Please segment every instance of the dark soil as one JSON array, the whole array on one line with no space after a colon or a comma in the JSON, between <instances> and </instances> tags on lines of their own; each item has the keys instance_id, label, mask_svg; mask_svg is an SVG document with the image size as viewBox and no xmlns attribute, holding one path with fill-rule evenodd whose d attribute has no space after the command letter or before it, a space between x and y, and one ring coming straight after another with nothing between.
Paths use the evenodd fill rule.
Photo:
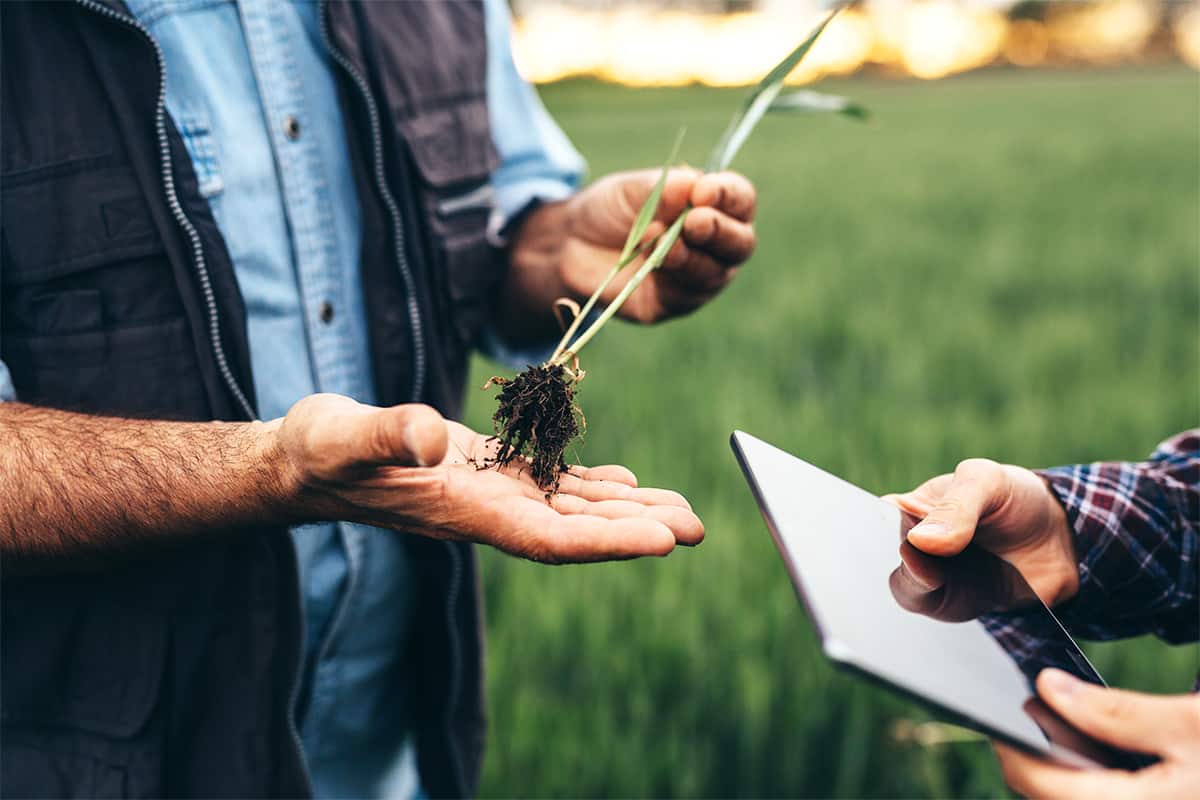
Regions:
<instances>
[{"instance_id":1,"label":"dark soil","mask_svg":"<svg viewBox=\"0 0 1200 800\"><path fill-rule=\"evenodd\" d=\"M489 465L506 466L523 456L529 460L530 474L540 488L551 494L557 490L561 476L568 469L563 452L580 433L579 412L574 402L575 386L568 382L562 366L531 366L510 380L492 379L502 387L497 399L499 405L492 419L500 446L494 459Z\"/></svg>"}]
</instances>

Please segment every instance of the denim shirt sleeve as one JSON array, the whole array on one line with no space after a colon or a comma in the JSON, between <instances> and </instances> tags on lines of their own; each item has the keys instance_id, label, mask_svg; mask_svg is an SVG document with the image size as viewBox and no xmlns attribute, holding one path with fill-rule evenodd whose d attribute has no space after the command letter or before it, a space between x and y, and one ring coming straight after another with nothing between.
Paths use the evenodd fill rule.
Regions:
<instances>
[{"instance_id":1,"label":"denim shirt sleeve","mask_svg":"<svg viewBox=\"0 0 1200 800\"><path fill-rule=\"evenodd\" d=\"M567 198L579 187L585 172L585 162L546 110L533 87L520 76L514 63L511 47L511 18L506 0L485 0L488 47L487 95L493 138L501 163L491 176L496 204L489 225L489 237L500 247L505 243L502 234L509 222L535 202L553 202ZM517 346L505 341L492 326L483 331L479 347L491 358L514 369L546 361L558 339Z\"/></svg>"},{"instance_id":2,"label":"denim shirt sleeve","mask_svg":"<svg viewBox=\"0 0 1200 800\"><path fill-rule=\"evenodd\" d=\"M12 401L16 399L15 390L12 383L10 374L4 362L0 360L0 402L7 401Z\"/></svg>"},{"instance_id":3,"label":"denim shirt sleeve","mask_svg":"<svg viewBox=\"0 0 1200 800\"><path fill-rule=\"evenodd\" d=\"M15 391L9 371L4 362L0 359L0 402L16 400ZM0 264L0 269L2 269L2 264Z\"/></svg>"},{"instance_id":4,"label":"denim shirt sleeve","mask_svg":"<svg viewBox=\"0 0 1200 800\"><path fill-rule=\"evenodd\" d=\"M496 195L496 211L491 230L497 232L532 201L552 202L566 198L578 188L584 175L585 162L546 110L533 87L521 77L516 68L511 47L511 17L506 0L485 0L488 52L487 77L487 97L493 138L501 163L492 176L492 185Z\"/></svg>"}]
</instances>

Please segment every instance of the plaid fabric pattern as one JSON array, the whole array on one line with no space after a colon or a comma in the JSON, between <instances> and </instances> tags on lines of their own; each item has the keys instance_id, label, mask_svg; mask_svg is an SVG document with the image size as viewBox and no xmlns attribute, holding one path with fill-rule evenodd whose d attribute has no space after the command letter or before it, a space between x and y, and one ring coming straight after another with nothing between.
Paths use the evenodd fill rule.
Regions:
<instances>
[{"instance_id":1,"label":"plaid fabric pattern","mask_svg":"<svg viewBox=\"0 0 1200 800\"><path fill-rule=\"evenodd\" d=\"M1112 639L1152 633L1171 643L1193 642L1200 638L1200 428L1179 434L1161 444L1148 460L1138 463L1105 462L1045 470L1041 473L1064 507L1076 534L1076 547L1079 558L1080 587L1076 597L1054 610L1070 633L1089 639Z\"/></svg>"},{"instance_id":2,"label":"plaid fabric pattern","mask_svg":"<svg viewBox=\"0 0 1200 800\"><path fill-rule=\"evenodd\" d=\"M1106 640L1152 633L1171 643L1195 642L1200 635L1200 428L1167 439L1144 463L1104 462L1038 471L1061 502L1075 531L1080 579L1078 594L1053 610L1067 631L1080 638ZM1082 676L1080 666L1063 660L1069 657L1058 644L1063 636L1052 619L1013 612L989 614L981 619L993 637L1008 651L1032 683L1040 669L1053 666Z\"/></svg>"}]
</instances>

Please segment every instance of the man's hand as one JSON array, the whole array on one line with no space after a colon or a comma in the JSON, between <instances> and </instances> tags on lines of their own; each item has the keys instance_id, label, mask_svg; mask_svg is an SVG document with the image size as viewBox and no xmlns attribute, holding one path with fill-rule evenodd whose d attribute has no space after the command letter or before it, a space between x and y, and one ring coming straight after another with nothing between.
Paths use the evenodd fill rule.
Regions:
<instances>
[{"instance_id":1,"label":"man's hand","mask_svg":"<svg viewBox=\"0 0 1200 800\"><path fill-rule=\"evenodd\" d=\"M909 493L884 497L903 510L923 520L908 532L907 541L925 553L945 557L961 552L971 541L1006 560L1019 570L1045 604L1053 606L1073 596L1078 589L1079 577L1072 530L1063 509L1043 480L1030 470L983 459L969 459L959 464L955 472L930 479Z\"/></svg>"},{"instance_id":2,"label":"man's hand","mask_svg":"<svg viewBox=\"0 0 1200 800\"><path fill-rule=\"evenodd\" d=\"M481 468L495 444L460 424L446 421L428 406L406 405L384 409L365 406L338 395L315 395L298 402L280 424L271 424L291 475L289 482L300 506L323 518L350 520L436 538L474 541L489 544L512 554L543 562L581 562L667 554L678 544L695 545L703 538L703 526L680 495L666 490L638 488L635 477L623 467L573 468L550 499L517 463L503 470Z\"/></svg>"},{"instance_id":3,"label":"man's hand","mask_svg":"<svg viewBox=\"0 0 1200 800\"><path fill-rule=\"evenodd\" d=\"M1078 730L1123 749L1160 756L1161 762L1133 773L1120 770L1078 770L1054 765L999 743L995 746L1007 783L1017 792L1028 797L1103 800L1111 798L1192 798L1200 784L1200 696L1157 696L1099 687L1078 680L1063 671L1045 669L1036 680L1040 697Z\"/></svg>"},{"instance_id":4,"label":"man's hand","mask_svg":"<svg viewBox=\"0 0 1200 800\"><path fill-rule=\"evenodd\" d=\"M684 225L681 237L658 270L651 274L621 308L619 316L645 324L692 312L717 295L736 275L738 266L750 258L757 242L752 224L757 199L753 185L739 174L726 172L706 175L691 169L673 169L669 174L655 218L644 241L658 235L690 204L694 207ZM563 282L576 297L589 297L616 263L633 222L661 173L657 170L615 173L594 183L569 201L567 237L561 264ZM619 292L629 276L622 276L606 289L601 302L608 302Z\"/></svg>"},{"instance_id":5,"label":"man's hand","mask_svg":"<svg viewBox=\"0 0 1200 800\"><path fill-rule=\"evenodd\" d=\"M0 554L5 574L93 569L148 548L242 530L326 520L358 521L417 535L488 543L513 554L544 561L587 561L667 554L677 544L697 544L704 529L682 496L670 491L637 488L635 477L622 467L575 468L550 500L516 464L502 472L478 467L492 450L487 439L421 405L371 408L337 395L313 395L298 402L284 418L265 423L183 422L113 418L0 402Z\"/></svg>"},{"instance_id":6,"label":"man's hand","mask_svg":"<svg viewBox=\"0 0 1200 800\"><path fill-rule=\"evenodd\" d=\"M568 200L543 206L530 213L513 235L510 247L510 270L496 318L501 332L514 339L545 339L558 331L551 309L555 300L565 295L582 303L605 279L618 260L628 233L660 174L658 169L616 173L602 178ZM655 218L643 241L657 237L689 204L693 206L679 239L659 269L650 275L623 305L619 314L627 319L649 324L688 313L714 298L735 277L738 267L750 257L755 247L754 217L756 202L755 188L742 176L729 172L706 175L692 169L681 168L670 171ZM614 298L641 262L640 258L604 291L601 306Z\"/></svg>"}]
</instances>

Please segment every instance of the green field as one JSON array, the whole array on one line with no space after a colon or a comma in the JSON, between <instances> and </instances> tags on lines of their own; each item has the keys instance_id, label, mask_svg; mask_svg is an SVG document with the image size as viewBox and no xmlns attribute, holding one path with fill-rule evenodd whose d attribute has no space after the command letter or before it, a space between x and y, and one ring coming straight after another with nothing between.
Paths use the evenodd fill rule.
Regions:
<instances>
[{"instance_id":1,"label":"green field","mask_svg":"<svg viewBox=\"0 0 1200 800\"><path fill-rule=\"evenodd\" d=\"M611 565L546 568L485 552L491 734L482 793L487 796L999 796L1005 792L988 747L980 742L921 747L897 735L897 721L928 719L917 707L834 671L825 663L727 446L730 430L744 428L876 492L904 489L975 454L1032 466L1143 456L1161 439L1200 420L1200 86L1196 73L1180 70L1073 73L992 72L932 83L849 80L820 87L861 98L875 114L869 125L818 116L771 117L762 124L736 163L760 188L759 251L735 284L712 308L657 329L613 325L586 351L582 397L590 431L579 460L628 464L645 484L675 487L691 499L709 531L703 546L661 559ZM544 101L589 160L593 175L660 162L680 124L689 126L684 156L700 164L741 95L720 90L629 90L583 82L544 87ZM1092 648L1098 667L1114 684L1156 691L1185 691L1196 676L1198 650L1139 640ZM469 403L472 424L488 428L489 399L480 392ZM499 368L479 361L475 384Z\"/></svg>"}]
</instances>

